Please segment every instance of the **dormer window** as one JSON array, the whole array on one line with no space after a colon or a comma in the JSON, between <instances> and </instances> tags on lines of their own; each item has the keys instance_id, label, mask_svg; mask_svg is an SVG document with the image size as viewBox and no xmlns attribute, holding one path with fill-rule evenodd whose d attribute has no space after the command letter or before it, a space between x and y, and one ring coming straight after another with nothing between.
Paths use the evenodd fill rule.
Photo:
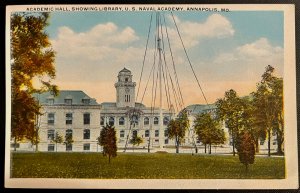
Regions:
<instances>
[{"instance_id":1,"label":"dormer window","mask_svg":"<svg viewBox=\"0 0 300 193\"><path fill-rule=\"evenodd\" d=\"M90 104L90 99L82 99L82 103L86 105Z\"/></svg>"},{"instance_id":2,"label":"dormer window","mask_svg":"<svg viewBox=\"0 0 300 193\"><path fill-rule=\"evenodd\" d=\"M64 101L66 105L72 105L72 99L65 99Z\"/></svg>"},{"instance_id":3,"label":"dormer window","mask_svg":"<svg viewBox=\"0 0 300 193\"><path fill-rule=\"evenodd\" d=\"M54 99L53 98L51 99L47 99L47 103L50 105L53 105L54 103Z\"/></svg>"}]
</instances>

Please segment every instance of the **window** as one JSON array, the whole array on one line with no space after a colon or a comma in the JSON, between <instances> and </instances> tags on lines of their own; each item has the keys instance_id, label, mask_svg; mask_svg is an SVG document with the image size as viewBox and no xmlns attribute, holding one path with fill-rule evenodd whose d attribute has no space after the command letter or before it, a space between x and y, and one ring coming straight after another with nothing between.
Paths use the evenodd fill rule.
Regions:
<instances>
[{"instance_id":1,"label":"window","mask_svg":"<svg viewBox=\"0 0 300 193\"><path fill-rule=\"evenodd\" d=\"M54 124L55 120L55 117L54 113L48 113L48 124Z\"/></svg>"},{"instance_id":2,"label":"window","mask_svg":"<svg viewBox=\"0 0 300 193\"><path fill-rule=\"evenodd\" d=\"M128 78L125 78L125 82L128 82Z\"/></svg>"},{"instance_id":3,"label":"window","mask_svg":"<svg viewBox=\"0 0 300 193\"><path fill-rule=\"evenodd\" d=\"M132 136L135 137L137 137L137 130L133 130Z\"/></svg>"},{"instance_id":4,"label":"window","mask_svg":"<svg viewBox=\"0 0 300 193\"><path fill-rule=\"evenodd\" d=\"M82 103L86 105L90 104L90 99L82 99Z\"/></svg>"},{"instance_id":5,"label":"window","mask_svg":"<svg viewBox=\"0 0 300 193\"><path fill-rule=\"evenodd\" d=\"M72 105L72 99L64 99L65 104L68 105Z\"/></svg>"},{"instance_id":6,"label":"window","mask_svg":"<svg viewBox=\"0 0 300 193\"><path fill-rule=\"evenodd\" d=\"M119 125L124 125L125 123L125 118L123 117L122 116L119 120Z\"/></svg>"},{"instance_id":7,"label":"window","mask_svg":"<svg viewBox=\"0 0 300 193\"><path fill-rule=\"evenodd\" d=\"M87 144L83 144L83 150L88 151L90 150L90 144L88 142Z\"/></svg>"},{"instance_id":8,"label":"window","mask_svg":"<svg viewBox=\"0 0 300 193\"><path fill-rule=\"evenodd\" d=\"M72 151L72 144L66 144L66 151Z\"/></svg>"},{"instance_id":9,"label":"window","mask_svg":"<svg viewBox=\"0 0 300 193\"><path fill-rule=\"evenodd\" d=\"M125 102L130 102L130 95L125 95Z\"/></svg>"},{"instance_id":10,"label":"window","mask_svg":"<svg viewBox=\"0 0 300 193\"><path fill-rule=\"evenodd\" d=\"M54 130L48 130L48 140L54 140L54 135L55 137L54 133Z\"/></svg>"},{"instance_id":11,"label":"window","mask_svg":"<svg viewBox=\"0 0 300 193\"><path fill-rule=\"evenodd\" d=\"M109 119L109 125L112 126L114 125L114 119L115 118L111 117Z\"/></svg>"},{"instance_id":12,"label":"window","mask_svg":"<svg viewBox=\"0 0 300 193\"><path fill-rule=\"evenodd\" d=\"M68 135L71 139L72 137L72 131L73 130L70 129L66 130L66 138Z\"/></svg>"},{"instance_id":13,"label":"window","mask_svg":"<svg viewBox=\"0 0 300 193\"><path fill-rule=\"evenodd\" d=\"M155 130L155 137L159 137L159 130Z\"/></svg>"},{"instance_id":14,"label":"window","mask_svg":"<svg viewBox=\"0 0 300 193\"><path fill-rule=\"evenodd\" d=\"M84 124L90 124L90 113L84 113Z\"/></svg>"},{"instance_id":15,"label":"window","mask_svg":"<svg viewBox=\"0 0 300 193\"><path fill-rule=\"evenodd\" d=\"M149 130L145 130L145 137L149 137Z\"/></svg>"},{"instance_id":16,"label":"window","mask_svg":"<svg viewBox=\"0 0 300 193\"><path fill-rule=\"evenodd\" d=\"M66 116L66 124L72 124L72 113L67 113Z\"/></svg>"},{"instance_id":17,"label":"window","mask_svg":"<svg viewBox=\"0 0 300 193\"><path fill-rule=\"evenodd\" d=\"M90 139L90 130L89 129L85 129L83 133L83 139Z\"/></svg>"},{"instance_id":18,"label":"window","mask_svg":"<svg viewBox=\"0 0 300 193\"><path fill-rule=\"evenodd\" d=\"M168 137L168 130L166 130L168 129L164 130L164 136L167 137Z\"/></svg>"},{"instance_id":19,"label":"window","mask_svg":"<svg viewBox=\"0 0 300 193\"><path fill-rule=\"evenodd\" d=\"M155 139L155 142L158 143L159 141L159 139Z\"/></svg>"},{"instance_id":20,"label":"window","mask_svg":"<svg viewBox=\"0 0 300 193\"><path fill-rule=\"evenodd\" d=\"M104 125L104 117L101 116L100 119L100 125Z\"/></svg>"},{"instance_id":21,"label":"window","mask_svg":"<svg viewBox=\"0 0 300 193\"><path fill-rule=\"evenodd\" d=\"M165 144L168 144L169 142L169 140L167 139L165 139Z\"/></svg>"},{"instance_id":22,"label":"window","mask_svg":"<svg viewBox=\"0 0 300 193\"><path fill-rule=\"evenodd\" d=\"M146 117L144 119L144 125L149 125L149 119L150 118Z\"/></svg>"},{"instance_id":23,"label":"window","mask_svg":"<svg viewBox=\"0 0 300 193\"><path fill-rule=\"evenodd\" d=\"M122 130L120 132L120 138L123 138L125 136L125 132L126 131Z\"/></svg>"},{"instance_id":24,"label":"window","mask_svg":"<svg viewBox=\"0 0 300 193\"><path fill-rule=\"evenodd\" d=\"M49 151L53 152L55 147L54 144L48 144L48 151Z\"/></svg>"},{"instance_id":25,"label":"window","mask_svg":"<svg viewBox=\"0 0 300 193\"><path fill-rule=\"evenodd\" d=\"M168 125L169 123L169 118L168 117L164 117L163 122L164 125Z\"/></svg>"},{"instance_id":26,"label":"window","mask_svg":"<svg viewBox=\"0 0 300 193\"><path fill-rule=\"evenodd\" d=\"M158 117L155 117L154 119L154 123L155 125L159 124L159 120Z\"/></svg>"}]
</instances>

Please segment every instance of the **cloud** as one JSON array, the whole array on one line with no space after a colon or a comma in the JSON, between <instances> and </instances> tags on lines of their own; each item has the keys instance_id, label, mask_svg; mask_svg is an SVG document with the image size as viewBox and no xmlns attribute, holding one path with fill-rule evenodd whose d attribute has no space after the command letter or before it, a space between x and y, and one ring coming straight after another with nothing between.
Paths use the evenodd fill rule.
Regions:
<instances>
[{"instance_id":1,"label":"cloud","mask_svg":"<svg viewBox=\"0 0 300 193\"><path fill-rule=\"evenodd\" d=\"M193 47L199 44L200 41L205 38L218 38L218 39L230 37L234 35L235 31L230 21L225 17L219 14L211 14L203 23L199 22L184 21L179 19L177 16L174 16L174 20L175 20L177 24L183 40L186 47L189 48ZM170 37L177 40L178 38L177 44L174 45L178 48L181 47L177 32L175 27L173 28L169 28ZM173 19L172 16L168 16L172 23L173 23Z\"/></svg>"},{"instance_id":2,"label":"cloud","mask_svg":"<svg viewBox=\"0 0 300 193\"><path fill-rule=\"evenodd\" d=\"M256 41L239 46L229 52L225 52L218 55L211 63L216 67L216 72L221 73L228 77L232 79L247 80L255 78L260 80L260 76L264 71L266 66L269 65L274 66L279 76L283 76L284 57L283 48L278 46L273 46L267 38L262 37Z\"/></svg>"}]
</instances>

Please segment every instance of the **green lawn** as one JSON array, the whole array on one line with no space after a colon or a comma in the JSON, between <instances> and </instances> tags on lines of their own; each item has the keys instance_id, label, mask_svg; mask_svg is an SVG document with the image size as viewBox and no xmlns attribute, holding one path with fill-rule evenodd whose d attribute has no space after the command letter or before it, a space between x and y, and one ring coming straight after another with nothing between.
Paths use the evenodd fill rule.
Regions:
<instances>
[{"instance_id":1,"label":"green lawn","mask_svg":"<svg viewBox=\"0 0 300 193\"><path fill-rule=\"evenodd\" d=\"M12 153L12 177L15 178L103 178L110 179L114 178L151 179L163 178L164 179L226 179L226 178L233 179L247 178L258 179L280 179L285 177L285 166L283 157L256 157L254 165L250 165L248 174L245 173L245 167L239 161L238 156L226 155L202 155L159 153L153 153L149 154L143 153L119 153L117 157L112 159L109 165L107 157L103 157L101 153Z\"/></svg>"}]
</instances>

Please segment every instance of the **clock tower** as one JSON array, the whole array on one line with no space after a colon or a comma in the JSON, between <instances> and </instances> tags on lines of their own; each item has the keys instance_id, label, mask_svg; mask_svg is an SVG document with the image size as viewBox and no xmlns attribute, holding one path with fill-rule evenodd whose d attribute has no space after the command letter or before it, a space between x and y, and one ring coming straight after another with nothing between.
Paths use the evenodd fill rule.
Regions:
<instances>
[{"instance_id":1,"label":"clock tower","mask_svg":"<svg viewBox=\"0 0 300 193\"><path fill-rule=\"evenodd\" d=\"M117 107L135 107L135 89L136 83L134 82L132 82L132 76L131 71L125 68L118 73L118 80L115 84L116 92L116 103Z\"/></svg>"}]
</instances>

